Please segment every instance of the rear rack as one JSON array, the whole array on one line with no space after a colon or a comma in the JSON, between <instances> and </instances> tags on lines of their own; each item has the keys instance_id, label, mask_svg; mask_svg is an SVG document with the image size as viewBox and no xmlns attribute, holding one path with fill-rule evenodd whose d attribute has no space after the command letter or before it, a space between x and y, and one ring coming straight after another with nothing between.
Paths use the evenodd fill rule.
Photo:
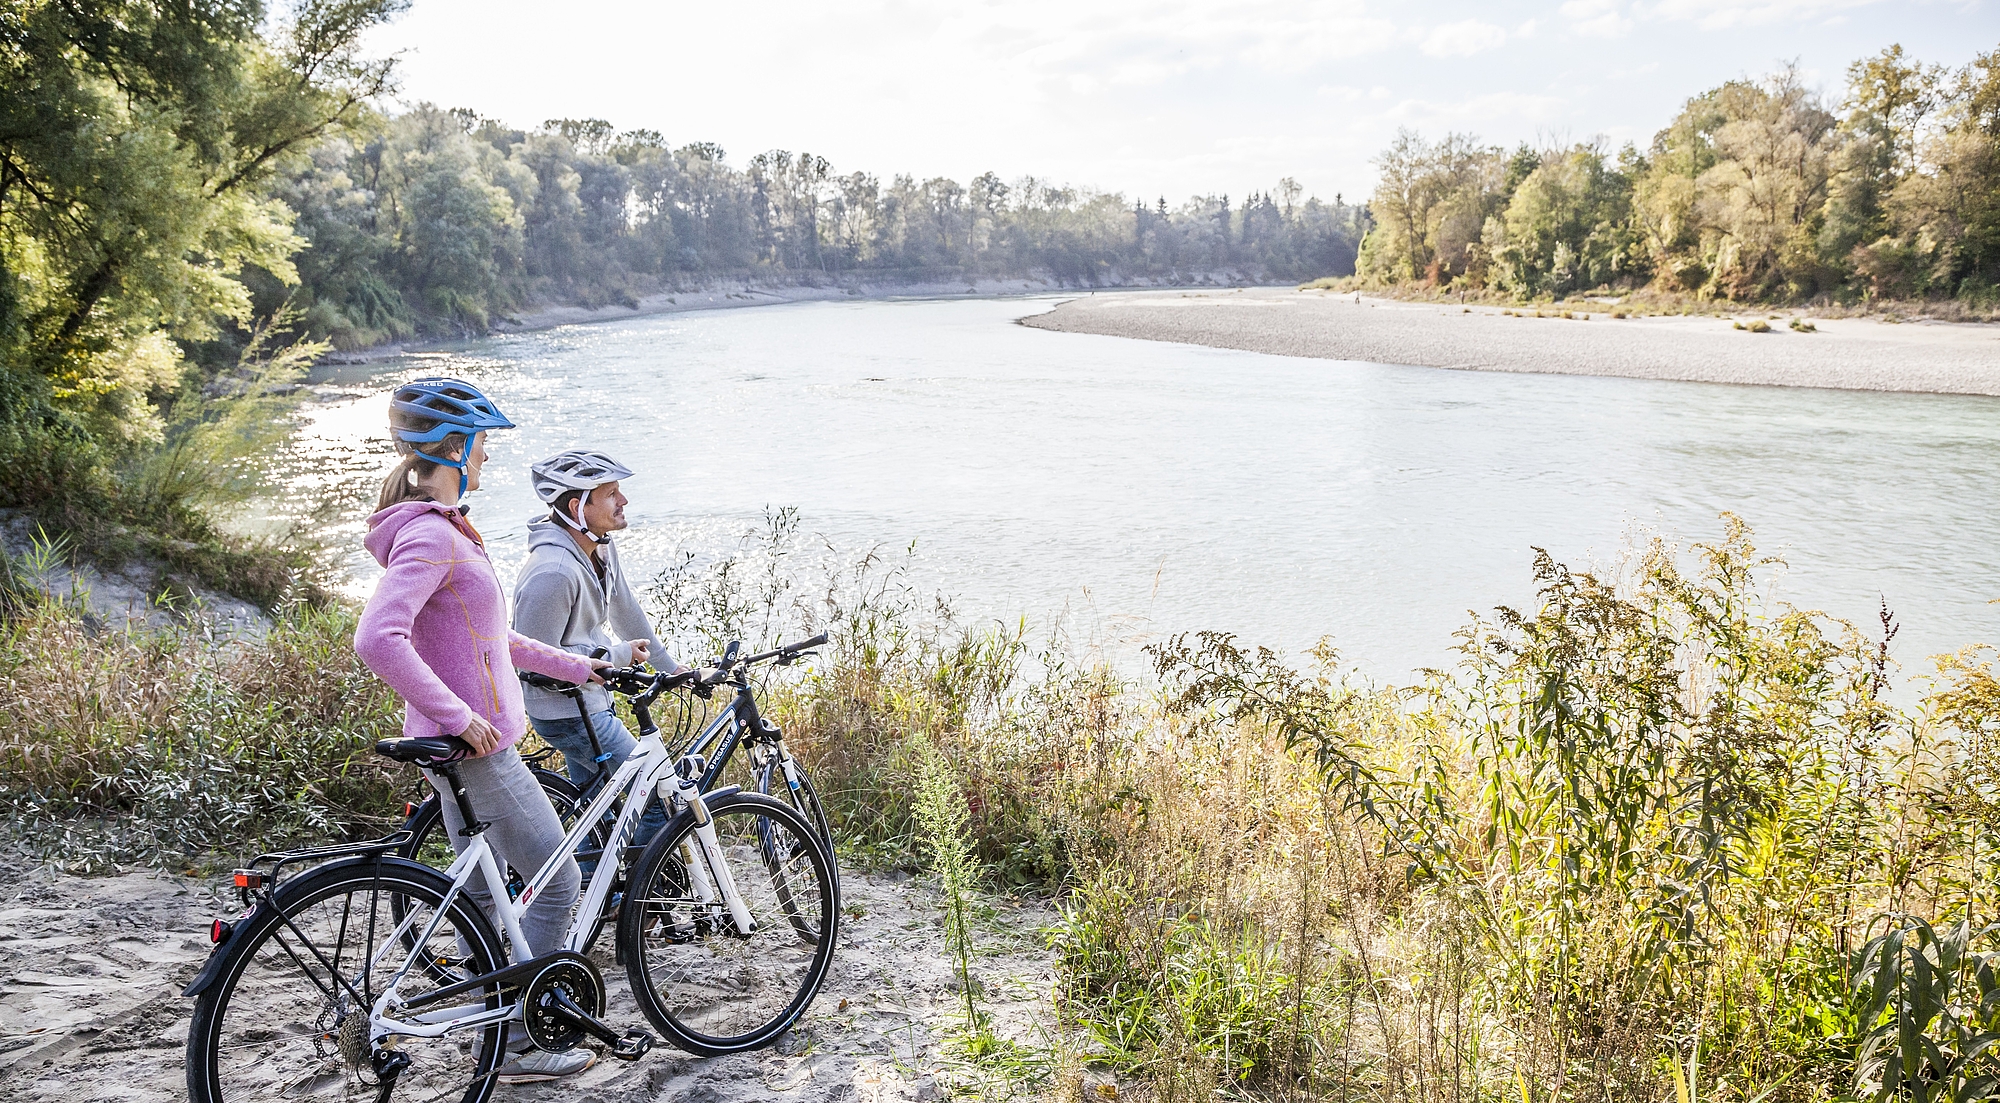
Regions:
<instances>
[{"instance_id":1,"label":"rear rack","mask_svg":"<svg viewBox=\"0 0 2000 1103\"><path fill-rule=\"evenodd\" d=\"M353 843L328 845L288 851L259 854L244 867L236 871L236 883L247 903L252 890L272 891L278 886L281 871L290 866L315 865L338 858L368 854L381 854L401 847L412 839L411 831L400 829L378 839Z\"/></svg>"}]
</instances>

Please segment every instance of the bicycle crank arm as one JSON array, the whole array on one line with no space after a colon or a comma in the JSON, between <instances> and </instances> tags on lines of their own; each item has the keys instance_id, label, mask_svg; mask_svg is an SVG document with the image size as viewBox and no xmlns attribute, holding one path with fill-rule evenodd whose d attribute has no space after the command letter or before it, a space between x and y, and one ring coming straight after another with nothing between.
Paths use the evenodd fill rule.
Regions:
<instances>
[{"instance_id":1,"label":"bicycle crank arm","mask_svg":"<svg viewBox=\"0 0 2000 1103\"><path fill-rule=\"evenodd\" d=\"M636 1060L650 1050L654 1039L644 1030L633 1030L621 1037L610 1027L578 1005L561 988L552 988L539 998L539 1005L546 1012L569 1026L585 1031L606 1044L615 1058L628 1061Z\"/></svg>"}]
</instances>

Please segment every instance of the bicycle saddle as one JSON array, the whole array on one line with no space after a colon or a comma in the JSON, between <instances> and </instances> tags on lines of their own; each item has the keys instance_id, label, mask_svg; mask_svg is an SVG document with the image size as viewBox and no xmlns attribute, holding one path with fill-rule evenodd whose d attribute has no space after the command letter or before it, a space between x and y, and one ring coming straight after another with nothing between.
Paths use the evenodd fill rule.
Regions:
<instances>
[{"instance_id":1,"label":"bicycle saddle","mask_svg":"<svg viewBox=\"0 0 2000 1103\"><path fill-rule=\"evenodd\" d=\"M432 737L407 737L378 741L374 748L377 753L394 760L424 766L432 766L474 756L472 746L457 736L444 735Z\"/></svg>"}]
</instances>

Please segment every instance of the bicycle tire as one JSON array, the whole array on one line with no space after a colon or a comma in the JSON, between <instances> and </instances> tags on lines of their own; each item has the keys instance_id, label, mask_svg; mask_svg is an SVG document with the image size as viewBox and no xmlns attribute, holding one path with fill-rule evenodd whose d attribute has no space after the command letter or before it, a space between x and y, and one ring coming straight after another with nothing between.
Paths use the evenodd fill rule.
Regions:
<instances>
[{"instance_id":1,"label":"bicycle tire","mask_svg":"<svg viewBox=\"0 0 2000 1103\"><path fill-rule=\"evenodd\" d=\"M212 983L197 996L188 1036L186 1071L190 1103L258 1103L309 1084L313 1097L372 1103L379 1088L361 1074L368 1010L329 975L324 985L304 962L309 959L339 966L349 951L372 955L366 927L352 913L352 895L367 890L371 909L384 911L384 892L403 896L405 914L413 901L422 901L435 914L451 883L433 868L397 857L341 859L290 878L237 925L224 952L228 955ZM398 1047L412 1058L398 1085L437 1098L449 1098L461 1074L467 1082L458 1103L486 1103L495 1088L495 1072L504 1056L505 1023L479 1028L475 1046L461 1047L462 1034L435 1039L401 1038ZM499 936L482 912L463 893L454 899L437 939L456 948L458 977L492 971L504 960ZM318 955L293 947L304 932L318 928L317 906L348 895L347 912L332 950L307 936ZM267 994L279 987L267 974L298 971L312 987L301 989L302 1001ZM374 980L396 968L393 958L359 981L364 998L372 998ZM487 1008L502 1007L499 984L483 989ZM411 972L404 986L429 986L440 982ZM384 917L375 934L384 936L394 925ZM341 1092L324 1092L332 1080ZM246 990L247 976L259 983Z\"/></svg>"},{"instance_id":2,"label":"bicycle tire","mask_svg":"<svg viewBox=\"0 0 2000 1103\"><path fill-rule=\"evenodd\" d=\"M799 787L795 790L784 778L779 760L774 753L758 772L757 792L788 803L808 821L830 852L834 848L834 838L830 822L816 789L802 764L793 759Z\"/></svg>"},{"instance_id":3,"label":"bicycle tire","mask_svg":"<svg viewBox=\"0 0 2000 1103\"><path fill-rule=\"evenodd\" d=\"M794 760L798 784L795 790L784 777L780 762L774 754L758 772L758 792L789 804L817 831L828 858L836 913L840 907L840 876L831 827L816 790L803 766ZM803 937L816 940L819 931L811 925L806 911L795 909L789 912L790 921ZM775 852L777 844L775 840L767 839L766 846ZM778 890L782 893L787 891L782 882Z\"/></svg>"},{"instance_id":4,"label":"bicycle tire","mask_svg":"<svg viewBox=\"0 0 2000 1103\"><path fill-rule=\"evenodd\" d=\"M706 802L725 861L757 926L749 936L736 935L720 904L701 900L685 860L699 854L693 810L683 809L650 844L635 865L617 936L633 995L651 1023L679 1048L699 1056L716 1056L767 1047L798 1021L823 984L837 938L800 939L786 911L811 906L818 931L837 933L836 899L831 886L831 861L813 826L788 805L767 796L737 792ZM769 859L766 831L800 843L794 863L775 868ZM792 883L782 902L775 885L788 878ZM712 971L713 981L688 976Z\"/></svg>"}]
</instances>

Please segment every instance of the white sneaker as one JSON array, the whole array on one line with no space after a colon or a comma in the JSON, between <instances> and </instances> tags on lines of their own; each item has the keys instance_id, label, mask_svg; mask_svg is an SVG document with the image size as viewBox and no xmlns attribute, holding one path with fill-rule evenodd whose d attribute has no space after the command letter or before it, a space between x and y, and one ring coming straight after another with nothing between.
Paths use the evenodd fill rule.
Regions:
<instances>
[{"instance_id":1,"label":"white sneaker","mask_svg":"<svg viewBox=\"0 0 2000 1103\"><path fill-rule=\"evenodd\" d=\"M497 1072L497 1080L503 1084L533 1083L553 1080L581 1073L594 1064L595 1054L584 1048L574 1048L563 1052L532 1050L523 1053L504 1064Z\"/></svg>"}]
</instances>

